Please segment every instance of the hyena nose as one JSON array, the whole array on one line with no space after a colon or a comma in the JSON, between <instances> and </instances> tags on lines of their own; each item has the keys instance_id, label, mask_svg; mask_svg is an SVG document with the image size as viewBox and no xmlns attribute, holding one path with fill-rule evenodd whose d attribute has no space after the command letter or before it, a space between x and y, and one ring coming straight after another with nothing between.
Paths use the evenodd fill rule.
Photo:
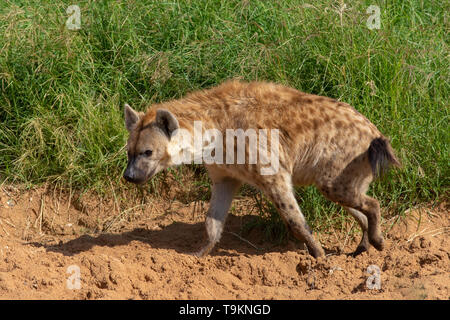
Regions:
<instances>
[{"instance_id":1,"label":"hyena nose","mask_svg":"<svg viewBox=\"0 0 450 320\"><path fill-rule=\"evenodd\" d=\"M133 173L127 168L125 172L124 173L123 177L124 177L126 181L131 182L135 182L135 178Z\"/></svg>"},{"instance_id":2,"label":"hyena nose","mask_svg":"<svg viewBox=\"0 0 450 320\"><path fill-rule=\"evenodd\" d=\"M133 182L133 178L129 175L125 173L123 176L124 177L126 181L131 182Z\"/></svg>"}]
</instances>

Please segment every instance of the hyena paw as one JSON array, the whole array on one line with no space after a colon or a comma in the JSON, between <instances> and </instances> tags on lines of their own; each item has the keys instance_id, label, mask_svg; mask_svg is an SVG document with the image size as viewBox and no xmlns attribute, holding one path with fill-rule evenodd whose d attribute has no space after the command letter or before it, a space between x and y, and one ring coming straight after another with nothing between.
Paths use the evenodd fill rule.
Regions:
<instances>
[{"instance_id":1,"label":"hyena paw","mask_svg":"<svg viewBox=\"0 0 450 320\"><path fill-rule=\"evenodd\" d=\"M359 245L353 253L349 254L350 256L355 257L363 253L363 252L367 252L368 251L368 247L361 245Z\"/></svg>"},{"instance_id":2,"label":"hyena paw","mask_svg":"<svg viewBox=\"0 0 450 320\"><path fill-rule=\"evenodd\" d=\"M190 255L196 257L202 257L202 256L200 251L197 251L193 252L188 252L185 254Z\"/></svg>"},{"instance_id":3,"label":"hyena paw","mask_svg":"<svg viewBox=\"0 0 450 320\"><path fill-rule=\"evenodd\" d=\"M381 235L379 236L370 237L369 240L370 244L379 251L382 251L384 248L384 240L382 236Z\"/></svg>"},{"instance_id":4,"label":"hyena paw","mask_svg":"<svg viewBox=\"0 0 450 320\"><path fill-rule=\"evenodd\" d=\"M187 253L191 255L199 258L207 256L211 250L210 246L206 246L198 251Z\"/></svg>"}]
</instances>

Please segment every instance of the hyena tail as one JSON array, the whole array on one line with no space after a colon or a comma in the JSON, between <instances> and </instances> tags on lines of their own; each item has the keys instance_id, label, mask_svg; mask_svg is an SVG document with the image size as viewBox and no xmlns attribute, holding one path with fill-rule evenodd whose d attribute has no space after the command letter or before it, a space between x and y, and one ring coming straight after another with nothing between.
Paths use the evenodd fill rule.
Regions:
<instances>
[{"instance_id":1,"label":"hyena tail","mask_svg":"<svg viewBox=\"0 0 450 320\"><path fill-rule=\"evenodd\" d=\"M390 166L401 167L401 163L400 162L395 155L393 150L388 139L384 137L380 137L374 139L371 143L368 150L368 156L369 160L372 170L374 176L377 177L381 176L388 171Z\"/></svg>"}]
</instances>

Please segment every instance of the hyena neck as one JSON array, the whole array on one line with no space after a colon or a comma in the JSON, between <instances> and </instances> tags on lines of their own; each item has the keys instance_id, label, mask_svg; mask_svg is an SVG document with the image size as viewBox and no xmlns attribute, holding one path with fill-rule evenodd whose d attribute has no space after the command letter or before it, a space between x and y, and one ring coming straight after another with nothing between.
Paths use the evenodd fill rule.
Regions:
<instances>
[{"instance_id":1,"label":"hyena neck","mask_svg":"<svg viewBox=\"0 0 450 320\"><path fill-rule=\"evenodd\" d=\"M179 125L179 129L172 133L167 149L173 165L178 165L184 163L188 163L192 162L197 163L201 163L205 147L211 144L211 137L210 137L204 133L209 129L216 128L217 124L205 116L205 111L198 113L192 105L190 110L187 112L184 110L171 109L167 108L170 112L172 112L178 121Z\"/></svg>"},{"instance_id":2,"label":"hyena neck","mask_svg":"<svg viewBox=\"0 0 450 320\"><path fill-rule=\"evenodd\" d=\"M180 129L176 130L172 135L170 139L169 143L167 147L167 152L170 158L170 165L180 165L184 163L189 162L185 159L201 159L201 153L195 151L193 140L191 137L193 136L193 130L192 132L185 128L180 127Z\"/></svg>"}]
</instances>

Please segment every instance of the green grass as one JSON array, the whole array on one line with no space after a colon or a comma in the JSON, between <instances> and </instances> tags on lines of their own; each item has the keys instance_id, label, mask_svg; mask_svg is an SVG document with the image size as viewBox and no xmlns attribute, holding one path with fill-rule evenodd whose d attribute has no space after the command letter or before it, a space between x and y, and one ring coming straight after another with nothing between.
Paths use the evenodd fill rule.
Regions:
<instances>
[{"instance_id":1,"label":"green grass","mask_svg":"<svg viewBox=\"0 0 450 320\"><path fill-rule=\"evenodd\" d=\"M119 180L126 164L126 154L123 149L127 134L123 124L123 105L125 101L142 111L151 103L182 96L190 91L215 85L231 77L241 77L248 80L270 80L292 86L307 92L334 97L351 104L370 119L385 135L389 136L404 166L373 185L370 192L382 201L382 205L398 213L411 206L448 197L449 179L449 24L448 19L449 3L435 0L423 1L356 1L347 3L347 8L339 14L339 1L220 1L216 0L194 1L64 1L2 0L0 8L0 179L30 186L43 183L58 183L65 187L108 193L112 186L120 186ZM336 211L337 207L328 203L313 189L297 191L302 207L313 224L323 224L324 212ZM66 7L76 3L81 9L81 31L66 30ZM368 5L377 4L381 9L381 30L369 30L366 25Z\"/></svg>"}]
</instances>

